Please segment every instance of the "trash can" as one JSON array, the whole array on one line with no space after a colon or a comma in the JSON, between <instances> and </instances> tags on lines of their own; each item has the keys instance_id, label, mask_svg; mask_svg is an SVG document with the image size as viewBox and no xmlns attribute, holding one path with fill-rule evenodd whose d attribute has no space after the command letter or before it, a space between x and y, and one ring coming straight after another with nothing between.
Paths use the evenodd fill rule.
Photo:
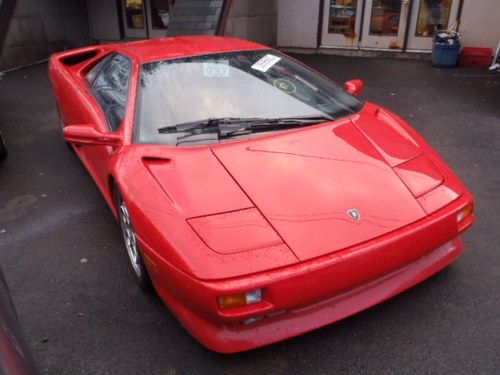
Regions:
<instances>
[{"instance_id":1,"label":"trash can","mask_svg":"<svg viewBox=\"0 0 500 375\"><path fill-rule=\"evenodd\" d=\"M432 57L433 65L437 67L453 67L457 66L459 58L460 46L459 37L458 33L454 32L441 31L435 30L433 40L433 46Z\"/></svg>"},{"instance_id":2,"label":"trash can","mask_svg":"<svg viewBox=\"0 0 500 375\"><path fill-rule=\"evenodd\" d=\"M456 67L459 59L460 43L452 44L442 44L434 43L432 57L433 65L437 67Z\"/></svg>"}]
</instances>

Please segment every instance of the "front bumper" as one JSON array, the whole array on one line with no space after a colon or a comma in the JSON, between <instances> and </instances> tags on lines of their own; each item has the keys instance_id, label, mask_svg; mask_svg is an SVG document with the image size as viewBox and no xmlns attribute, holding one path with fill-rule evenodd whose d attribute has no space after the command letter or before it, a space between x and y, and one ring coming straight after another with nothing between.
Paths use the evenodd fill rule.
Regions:
<instances>
[{"instance_id":1,"label":"front bumper","mask_svg":"<svg viewBox=\"0 0 500 375\"><path fill-rule=\"evenodd\" d=\"M465 195L439 211L411 225L359 245L308 261L244 277L213 281L198 280L172 267L144 243L140 242L152 280L159 295L190 333L205 346L214 351L228 353L247 350L296 336L339 320L379 303L407 289L429 277L449 264L461 254L463 247L459 234L473 223L474 217L470 216L458 225L456 219L458 212L472 203L471 195ZM263 302L233 309L219 310L216 301L217 296L245 291L255 289L263 289ZM262 318L250 325L242 322L252 318Z\"/></svg>"}]
</instances>

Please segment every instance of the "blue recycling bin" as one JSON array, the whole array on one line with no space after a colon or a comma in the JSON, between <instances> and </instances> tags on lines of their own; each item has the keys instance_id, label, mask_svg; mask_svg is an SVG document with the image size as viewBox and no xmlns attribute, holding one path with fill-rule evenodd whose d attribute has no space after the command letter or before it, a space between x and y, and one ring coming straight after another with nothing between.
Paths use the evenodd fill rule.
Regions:
<instances>
[{"instance_id":1,"label":"blue recycling bin","mask_svg":"<svg viewBox=\"0 0 500 375\"><path fill-rule=\"evenodd\" d=\"M444 44L434 43L433 46L432 57L433 65L437 67L453 67L457 66L459 59L460 43L450 44Z\"/></svg>"}]
</instances>

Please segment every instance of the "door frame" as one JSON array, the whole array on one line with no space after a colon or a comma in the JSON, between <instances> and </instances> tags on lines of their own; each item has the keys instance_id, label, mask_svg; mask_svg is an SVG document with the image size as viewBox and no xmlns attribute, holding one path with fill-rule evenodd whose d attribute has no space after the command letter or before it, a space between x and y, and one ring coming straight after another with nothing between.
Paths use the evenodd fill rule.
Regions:
<instances>
[{"instance_id":1,"label":"door frame","mask_svg":"<svg viewBox=\"0 0 500 375\"><path fill-rule=\"evenodd\" d=\"M363 14L364 0L357 0L355 21L353 38L349 38L346 34L338 33L329 33L329 23L331 7L331 3L330 0L322 0L320 3L320 17L319 22L322 26L318 29L319 35L320 48L334 48L355 49L359 48L360 35L361 35L360 31L362 26L363 20L362 21Z\"/></svg>"},{"instance_id":2,"label":"door frame","mask_svg":"<svg viewBox=\"0 0 500 375\"><path fill-rule=\"evenodd\" d=\"M144 0L145 4L146 12L146 20L147 38L157 38L166 37L168 28L158 29L153 28L153 22L152 18L153 16L151 13L153 9L151 5L151 0ZM169 13L171 13L170 4L169 6Z\"/></svg>"},{"instance_id":3,"label":"door frame","mask_svg":"<svg viewBox=\"0 0 500 375\"><path fill-rule=\"evenodd\" d=\"M406 34L407 24L409 20L409 10L411 6L411 0L401 0L397 33L393 35L383 35L371 34L370 31L374 8L373 7L374 0L364 0L365 2L364 25L361 31L362 39L360 42L360 49L372 50L393 51L402 52Z\"/></svg>"},{"instance_id":4,"label":"door frame","mask_svg":"<svg viewBox=\"0 0 500 375\"><path fill-rule=\"evenodd\" d=\"M122 19L123 34L124 38L129 39L148 39L149 37L148 28L147 15L146 2L143 0L143 4L144 28L128 28L127 17L126 0L119 0L120 4L121 12L120 18Z\"/></svg>"},{"instance_id":5,"label":"door frame","mask_svg":"<svg viewBox=\"0 0 500 375\"><path fill-rule=\"evenodd\" d=\"M413 17L409 18L408 27L406 38L407 41L406 46L408 51L423 52L432 51L432 36L416 36L416 31L418 24L418 19L421 5L423 0L412 0L411 9L416 15ZM460 4L464 0L451 0L450 12L448 22L448 26L449 26L458 19L459 13Z\"/></svg>"}]
</instances>

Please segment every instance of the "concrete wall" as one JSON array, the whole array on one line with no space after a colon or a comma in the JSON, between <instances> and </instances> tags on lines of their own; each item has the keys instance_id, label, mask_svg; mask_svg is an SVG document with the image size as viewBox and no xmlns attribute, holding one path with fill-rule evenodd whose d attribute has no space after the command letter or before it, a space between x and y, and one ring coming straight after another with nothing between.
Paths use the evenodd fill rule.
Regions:
<instances>
[{"instance_id":1,"label":"concrete wall","mask_svg":"<svg viewBox=\"0 0 500 375\"><path fill-rule=\"evenodd\" d=\"M167 36L184 35L215 35L221 9L223 4L223 0L176 0L175 5L172 10L171 15L171 20L167 32Z\"/></svg>"},{"instance_id":2,"label":"concrete wall","mask_svg":"<svg viewBox=\"0 0 500 375\"><path fill-rule=\"evenodd\" d=\"M277 0L233 0L228 15L224 35L251 40L260 43L271 46L276 46L277 40Z\"/></svg>"},{"instance_id":3,"label":"concrete wall","mask_svg":"<svg viewBox=\"0 0 500 375\"><path fill-rule=\"evenodd\" d=\"M176 0L175 5L172 9L169 27L166 32L166 36L185 35L214 35L215 33L223 3L223 0ZM92 37L97 42L119 41L121 37L119 20L122 16L117 6L116 0L87 0L88 6L88 11L91 25Z\"/></svg>"},{"instance_id":4,"label":"concrete wall","mask_svg":"<svg viewBox=\"0 0 500 375\"><path fill-rule=\"evenodd\" d=\"M79 0L18 0L13 14L0 55L0 70L34 62L48 57L53 53L60 50L82 46L89 43L88 20L85 1Z\"/></svg>"},{"instance_id":5,"label":"concrete wall","mask_svg":"<svg viewBox=\"0 0 500 375\"><path fill-rule=\"evenodd\" d=\"M490 47L495 51L500 41L500 0L465 0L462 13L460 29L462 36L462 45L474 47Z\"/></svg>"},{"instance_id":6,"label":"concrete wall","mask_svg":"<svg viewBox=\"0 0 500 375\"><path fill-rule=\"evenodd\" d=\"M278 46L285 47L317 48L317 34L320 0L278 0L278 18L277 22Z\"/></svg>"},{"instance_id":7,"label":"concrete wall","mask_svg":"<svg viewBox=\"0 0 500 375\"><path fill-rule=\"evenodd\" d=\"M86 0L92 36L95 41L117 41L121 39L119 19L122 16L119 13L116 0Z\"/></svg>"}]
</instances>

